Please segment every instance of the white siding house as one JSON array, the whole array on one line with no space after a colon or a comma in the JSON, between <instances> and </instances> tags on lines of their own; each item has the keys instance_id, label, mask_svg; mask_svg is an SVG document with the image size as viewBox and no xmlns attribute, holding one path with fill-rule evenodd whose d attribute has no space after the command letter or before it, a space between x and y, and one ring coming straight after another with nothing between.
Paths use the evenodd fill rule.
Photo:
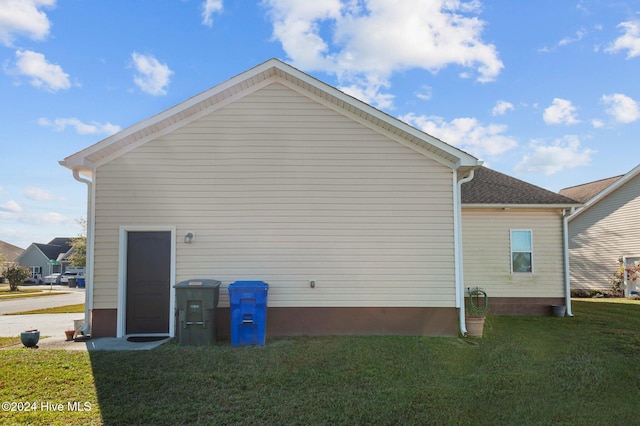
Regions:
<instances>
[{"instance_id":1,"label":"white siding house","mask_svg":"<svg viewBox=\"0 0 640 426\"><path fill-rule=\"evenodd\" d=\"M599 181L564 189L560 192L578 199L582 194L588 194L583 208L576 212L569 221L571 269L571 285L573 289L596 290L606 290L610 288L610 279L617 269L619 259L640 257L640 240L636 237L640 224L640 165L623 176L618 176L604 181L604 185ZM632 283L625 292L638 291L636 284ZM596 185L600 190L594 195L588 191Z\"/></svg>"}]
</instances>

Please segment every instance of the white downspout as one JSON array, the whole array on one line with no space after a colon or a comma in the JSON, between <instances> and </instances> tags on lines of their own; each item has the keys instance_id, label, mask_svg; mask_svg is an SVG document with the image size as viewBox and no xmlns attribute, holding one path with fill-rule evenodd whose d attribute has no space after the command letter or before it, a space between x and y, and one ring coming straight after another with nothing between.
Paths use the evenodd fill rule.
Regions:
<instances>
[{"instance_id":1,"label":"white downspout","mask_svg":"<svg viewBox=\"0 0 640 426\"><path fill-rule=\"evenodd\" d=\"M464 282L463 259L462 237L461 198L461 185L472 180L474 176L474 169L471 169L469 175L459 180L457 178L457 173L455 170L453 175L455 192L454 197L454 253L456 293L456 306L459 310L459 315L460 331L462 335L466 337L467 333L465 317L464 294Z\"/></svg>"},{"instance_id":2,"label":"white downspout","mask_svg":"<svg viewBox=\"0 0 640 426\"><path fill-rule=\"evenodd\" d=\"M75 180L87 184L87 224L86 247L85 284L85 305L84 326L80 333L88 336L91 332L90 323L91 325L90 317L93 306L93 277L94 255L94 241L93 192L93 185L91 180L80 177L78 170L73 169L73 176Z\"/></svg>"},{"instance_id":3,"label":"white downspout","mask_svg":"<svg viewBox=\"0 0 640 426\"><path fill-rule=\"evenodd\" d=\"M574 316L572 312L571 305L570 261L569 256L569 247L568 224L568 219L570 215L574 213L576 207L572 207L569 213L565 210L563 210L563 239L565 279L565 296L566 312L569 317L573 317Z\"/></svg>"}]
</instances>

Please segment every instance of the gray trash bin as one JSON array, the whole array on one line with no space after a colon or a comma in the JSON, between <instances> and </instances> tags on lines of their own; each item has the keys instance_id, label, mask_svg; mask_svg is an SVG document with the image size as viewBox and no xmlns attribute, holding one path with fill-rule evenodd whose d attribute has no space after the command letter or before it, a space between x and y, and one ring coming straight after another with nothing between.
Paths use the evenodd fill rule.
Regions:
<instances>
[{"instance_id":1,"label":"gray trash bin","mask_svg":"<svg viewBox=\"0 0 640 426\"><path fill-rule=\"evenodd\" d=\"M216 309L218 302L220 281L209 279L192 279L177 283L174 287L176 290L176 305L178 312L177 334L181 345L208 345L216 342Z\"/></svg>"},{"instance_id":2,"label":"gray trash bin","mask_svg":"<svg viewBox=\"0 0 640 426\"><path fill-rule=\"evenodd\" d=\"M68 281L68 287L71 288L75 288L77 287L77 283L76 278L69 278Z\"/></svg>"}]
</instances>

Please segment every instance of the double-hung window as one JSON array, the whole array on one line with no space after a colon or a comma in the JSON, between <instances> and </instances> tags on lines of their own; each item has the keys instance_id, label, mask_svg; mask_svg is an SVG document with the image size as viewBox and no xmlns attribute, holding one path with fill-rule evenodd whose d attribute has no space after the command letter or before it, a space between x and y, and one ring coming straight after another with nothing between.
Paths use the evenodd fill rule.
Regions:
<instances>
[{"instance_id":1,"label":"double-hung window","mask_svg":"<svg viewBox=\"0 0 640 426\"><path fill-rule=\"evenodd\" d=\"M532 230L510 230L511 252L511 273L533 273L533 251Z\"/></svg>"}]
</instances>

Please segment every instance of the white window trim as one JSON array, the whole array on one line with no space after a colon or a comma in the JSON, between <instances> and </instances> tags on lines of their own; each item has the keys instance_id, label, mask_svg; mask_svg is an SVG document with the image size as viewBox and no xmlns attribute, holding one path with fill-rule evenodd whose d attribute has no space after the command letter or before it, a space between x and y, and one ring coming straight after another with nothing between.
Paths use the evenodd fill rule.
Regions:
<instances>
[{"instance_id":1,"label":"white window trim","mask_svg":"<svg viewBox=\"0 0 640 426\"><path fill-rule=\"evenodd\" d=\"M532 229L510 229L510 249L509 258L510 270L511 274L533 274L535 271L534 250L533 233ZM513 245L513 232L530 232L531 248L531 272L519 272L513 270L513 252L514 254ZM515 252L520 252L524 253L525 252L519 251Z\"/></svg>"}]
</instances>

